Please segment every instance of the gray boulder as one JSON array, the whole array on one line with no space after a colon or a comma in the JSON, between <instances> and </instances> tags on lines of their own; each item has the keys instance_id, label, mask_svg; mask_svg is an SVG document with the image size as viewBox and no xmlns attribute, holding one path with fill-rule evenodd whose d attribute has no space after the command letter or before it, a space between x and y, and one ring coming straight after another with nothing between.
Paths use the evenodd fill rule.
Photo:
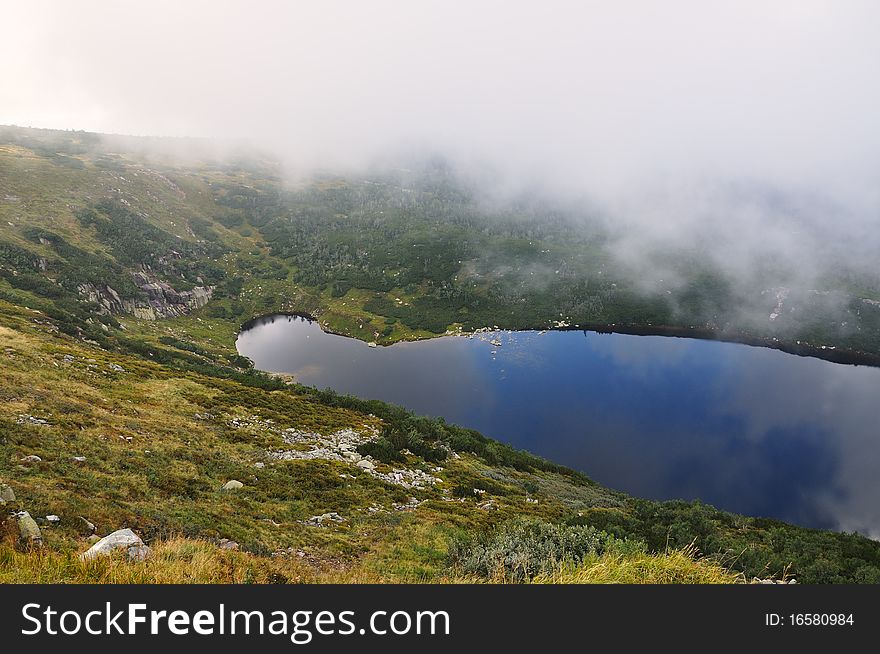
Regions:
<instances>
[{"instance_id":1,"label":"gray boulder","mask_svg":"<svg viewBox=\"0 0 880 654\"><path fill-rule=\"evenodd\" d=\"M11 487L5 484L0 483L0 500L3 500L5 502L13 502L17 499Z\"/></svg>"},{"instance_id":2,"label":"gray boulder","mask_svg":"<svg viewBox=\"0 0 880 654\"><path fill-rule=\"evenodd\" d=\"M23 511L17 514L19 531L19 537L18 542L20 547L24 549L32 549L42 547L42 535L38 525L28 512Z\"/></svg>"},{"instance_id":3,"label":"gray boulder","mask_svg":"<svg viewBox=\"0 0 880 654\"><path fill-rule=\"evenodd\" d=\"M224 491L234 491L243 488L244 484L237 480L231 480L225 483L222 489Z\"/></svg>"},{"instance_id":4,"label":"gray boulder","mask_svg":"<svg viewBox=\"0 0 880 654\"><path fill-rule=\"evenodd\" d=\"M92 560L100 556L108 555L115 551L126 549L129 561L143 561L151 555L151 549L130 529L120 529L97 541L85 552L80 555L80 559L84 561Z\"/></svg>"}]
</instances>

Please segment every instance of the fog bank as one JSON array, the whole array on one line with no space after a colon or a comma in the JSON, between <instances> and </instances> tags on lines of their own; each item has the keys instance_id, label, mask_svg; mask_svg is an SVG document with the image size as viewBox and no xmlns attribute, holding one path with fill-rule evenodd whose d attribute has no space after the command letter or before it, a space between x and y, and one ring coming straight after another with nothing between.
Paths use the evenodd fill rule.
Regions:
<instances>
[{"instance_id":1,"label":"fog bank","mask_svg":"<svg viewBox=\"0 0 880 654\"><path fill-rule=\"evenodd\" d=\"M404 151L440 152L463 166L490 167L505 188L539 188L552 196L583 199L633 238L620 251L642 253L636 245L701 236L708 225L718 228L709 240L736 241L749 252L768 245L794 257L817 246L815 233L843 237L865 257L876 256L875 234L880 213L880 41L876 37L880 6L872 1L677 2L542 2L409 3L378 1L316 3L213 1L135 3L106 1L38 2L4 8L8 29L0 45L6 83L0 89L0 123L144 135L203 137L249 143L273 150L295 174L315 169L361 169L377 157ZM730 250L732 268L750 265ZM789 220L810 225L806 233L790 225Z\"/></svg>"}]
</instances>

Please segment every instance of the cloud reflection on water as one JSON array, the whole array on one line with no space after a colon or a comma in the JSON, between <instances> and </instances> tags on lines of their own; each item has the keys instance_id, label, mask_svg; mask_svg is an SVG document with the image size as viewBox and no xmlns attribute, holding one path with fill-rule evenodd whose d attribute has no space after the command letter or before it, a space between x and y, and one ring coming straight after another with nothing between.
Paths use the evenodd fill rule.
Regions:
<instances>
[{"instance_id":1,"label":"cloud reflection on water","mask_svg":"<svg viewBox=\"0 0 880 654\"><path fill-rule=\"evenodd\" d=\"M568 332L501 334L502 348L476 339L446 338L373 349L356 340L324 334L317 325L297 320L268 320L240 336L238 348L261 368L295 373L303 383L401 404L421 414L438 415L585 472L601 483L645 497L698 499L744 514L774 517L810 526L859 531L880 537L880 475L875 474L880 455L877 427L880 423L880 369L844 366L755 347L689 339Z\"/></svg>"}]
</instances>

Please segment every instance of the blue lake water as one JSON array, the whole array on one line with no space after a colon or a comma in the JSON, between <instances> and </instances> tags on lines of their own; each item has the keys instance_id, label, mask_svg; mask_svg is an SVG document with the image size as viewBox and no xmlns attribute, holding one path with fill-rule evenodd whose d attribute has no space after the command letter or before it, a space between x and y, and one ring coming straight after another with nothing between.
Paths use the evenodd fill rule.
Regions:
<instances>
[{"instance_id":1,"label":"blue lake water","mask_svg":"<svg viewBox=\"0 0 880 654\"><path fill-rule=\"evenodd\" d=\"M807 526L852 531L880 538L880 369L842 365L758 347L681 338L576 332L495 332L472 338L446 337L374 348L357 340L324 333L317 324L297 317L273 316L259 320L240 334L236 347L262 370L291 373L304 384L402 405L420 414L439 416L583 472L602 484L642 497L696 499L742 514L777 518Z\"/></svg>"}]
</instances>

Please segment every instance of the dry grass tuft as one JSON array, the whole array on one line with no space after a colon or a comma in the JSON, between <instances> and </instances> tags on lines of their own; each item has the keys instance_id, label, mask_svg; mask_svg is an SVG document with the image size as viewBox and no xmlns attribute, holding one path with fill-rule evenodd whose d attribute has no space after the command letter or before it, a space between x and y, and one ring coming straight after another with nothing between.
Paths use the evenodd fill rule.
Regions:
<instances>
[{"instance_id":1,"label":"dry grass tuft","mask_svg":"<svg viewBox=\"0 0 880 654\"><path fill-rule=\"evenodd\" d=\"M663 554L607 552L600 556L589 558L579 565L563 567L552 573L537 576L532 583L553 584L722 584L745 583L743 576L735 574L710 560L697 558L696 551L691 547L679 550L670 550Z\"/></svg>"},{"instance_id":2,"label":"dry grass tuft","mask_svg":"<svg viewBox=\"0 0 880 654\"><path fill-rule=\"evenodd\" d=\"M172 539L153 545L153 557L144 562L134 563L126 561L123 555L102 557L86 562L80 560L77 554L42 551L27 553L19 552L7 546L0 546L0 583L161 584L291 583L314 581L314 573L303 564L295 560L258 557L245 553L220 549L208 541L185 539Z\"/></svg>"}]
</instances>

